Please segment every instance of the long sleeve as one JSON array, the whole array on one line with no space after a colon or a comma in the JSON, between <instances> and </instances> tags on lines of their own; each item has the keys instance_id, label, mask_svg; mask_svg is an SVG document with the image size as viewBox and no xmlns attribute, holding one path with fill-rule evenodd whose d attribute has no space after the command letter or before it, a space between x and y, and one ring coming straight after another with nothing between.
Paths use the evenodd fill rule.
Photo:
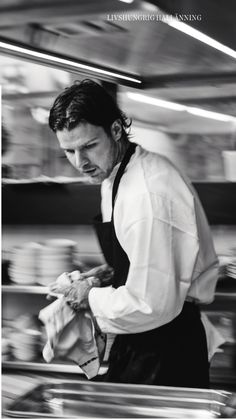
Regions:
<instances>
[{"instance_id":1,"label":"long sleeve","mask_svg":"<svg viewBox=\"0 0 236 419\"><path fill-rule=\"evenodd\" d=\"M90 291L89 298L90 306L102 331L106 333L136 333L155 328L167 323L179 314L181 310L189 289L199 249L199 244L196 230L195 215L193 211L156 194L142 194L136 194L136 198L126 202L126 210L118 204L115 215L117 236L130 261L130 266L126 284L116 289L109 287L99 289L95 288Z\"/></svg>"}]
</instances>

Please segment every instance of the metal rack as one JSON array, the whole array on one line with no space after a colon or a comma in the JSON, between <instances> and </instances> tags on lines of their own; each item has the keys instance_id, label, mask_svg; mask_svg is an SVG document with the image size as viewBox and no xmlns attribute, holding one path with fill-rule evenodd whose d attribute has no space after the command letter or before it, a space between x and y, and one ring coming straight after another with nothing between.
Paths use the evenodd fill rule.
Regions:
<instances>
[{"instance_id":1,"label":"metal rack","mask_svg":"<svg viewBox=\"0 0 236 419\"><path fill-rule=\"evenodd\" d=\"M56 362L48 364L40 359L34 362L26 362L15 360L4 361L2 364L3 370L11 370L40 371L49 373L53 373L82 374L82 370L74 364ZM45 297L48 293L48 287L37 285L26 285L8 284L6 285L2 285L2 292L10 295L19 294L32 295ZM211 304L202 306L203 311L209 312L218 309L222 309L222 304L224 304L224 311L225 309L225 302L227 306L227 311L233 310L235 311L236 292L217 291L215 295L215 301ZM224 385L226 383L230 385L236 385L236 376L235 371L229 368L211 368L210 373L211 381L215 383ZM107 365L103 364L100 369L99 375L103 375L107 369ZM236 344L228 343L227 346L232 346Z\"/></svg>"},{"instance_id":2,"label":"metal rack","mask_svg":"<svg viewBox=\"0 0 236 419\"><path fill-rule=\"evenodd\" d=\"M48 293L48 287L37 285L21 285L11 284L9 285L2 285L2 292L11 293L21 293L34 294L47 295ZM217 301L218 300L236 300L236 292L227 292L217 291L215 295Z\"/></svg>"}]
</instances>

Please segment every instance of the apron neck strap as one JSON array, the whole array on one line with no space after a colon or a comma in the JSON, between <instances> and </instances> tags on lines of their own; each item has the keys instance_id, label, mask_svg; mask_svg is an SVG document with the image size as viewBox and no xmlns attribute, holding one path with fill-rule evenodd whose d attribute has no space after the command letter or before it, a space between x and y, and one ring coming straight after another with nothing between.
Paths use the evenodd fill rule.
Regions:
<instances>
[{"instance_id":1,"label":"apron neck strap","mask_svg":"<svg viewBox=\"0 0 236 419\"><path fill-rule=\"evenodd\" d=\"M131 157L135 151L137 144L131 142L122 160L116 175L113 186L112 193L112 217L113 215L113 211L114 207L115 199L117 192L119 186L120 180L125 170L125 169L129 162Z\"/></svg>"}]
</instances>

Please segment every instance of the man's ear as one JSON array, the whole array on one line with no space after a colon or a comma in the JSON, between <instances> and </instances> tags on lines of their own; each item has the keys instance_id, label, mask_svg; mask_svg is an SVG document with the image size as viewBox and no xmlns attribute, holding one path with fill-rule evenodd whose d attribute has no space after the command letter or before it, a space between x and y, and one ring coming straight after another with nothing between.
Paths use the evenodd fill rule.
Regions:
<instances>
[{"instance_id":1,"label":"man's ear","mask_svg":"<svg viewBox=\"0 0 236 419\"><path fill-rule=\"evenodd\" d=\"M118 141L121 139L122 135L122 128L121 121L118 119L114 121L111 126L111 133L113 140L117 142Z\"/></svg>"}]
</instances>

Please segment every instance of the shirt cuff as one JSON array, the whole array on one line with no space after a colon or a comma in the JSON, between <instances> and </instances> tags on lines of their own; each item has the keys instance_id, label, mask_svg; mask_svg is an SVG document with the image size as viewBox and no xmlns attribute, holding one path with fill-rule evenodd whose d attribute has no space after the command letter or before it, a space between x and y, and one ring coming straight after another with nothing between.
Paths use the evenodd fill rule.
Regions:
<instances>
[{"instance_id":1,"label":"shirt cuff","mask_svg":"<svg viewBox=\"0 0 236 419\"><path fill-rule=\"evenodd\" d=\"M111 329L109 324L106 324L110 322L106 319L106 317L103 308L104 307L106 307L106 301L109 301L109 299L114 290L111 285L107 287L101 287L103 288L93 287L90 291L88 297L89 305L93 315L96 319L96 321L100 329L103 333L116 333L116 331Z\"/></svg>"},{"instance_id":2,"label":"shirt cuff","mask_svg":"<svg viewBox=\"0 0 236 419\"><path fill-rule=\"evenodd\" d=\"M91 288L89 292L88 297L89 305L94 316L97 317L104 317L104 312L102 308L105 307L106 302L107 300L113 292L112 286L107 286L109 287L101 287L103 288L95 287Z\"/></svg>"}]
</instances>

